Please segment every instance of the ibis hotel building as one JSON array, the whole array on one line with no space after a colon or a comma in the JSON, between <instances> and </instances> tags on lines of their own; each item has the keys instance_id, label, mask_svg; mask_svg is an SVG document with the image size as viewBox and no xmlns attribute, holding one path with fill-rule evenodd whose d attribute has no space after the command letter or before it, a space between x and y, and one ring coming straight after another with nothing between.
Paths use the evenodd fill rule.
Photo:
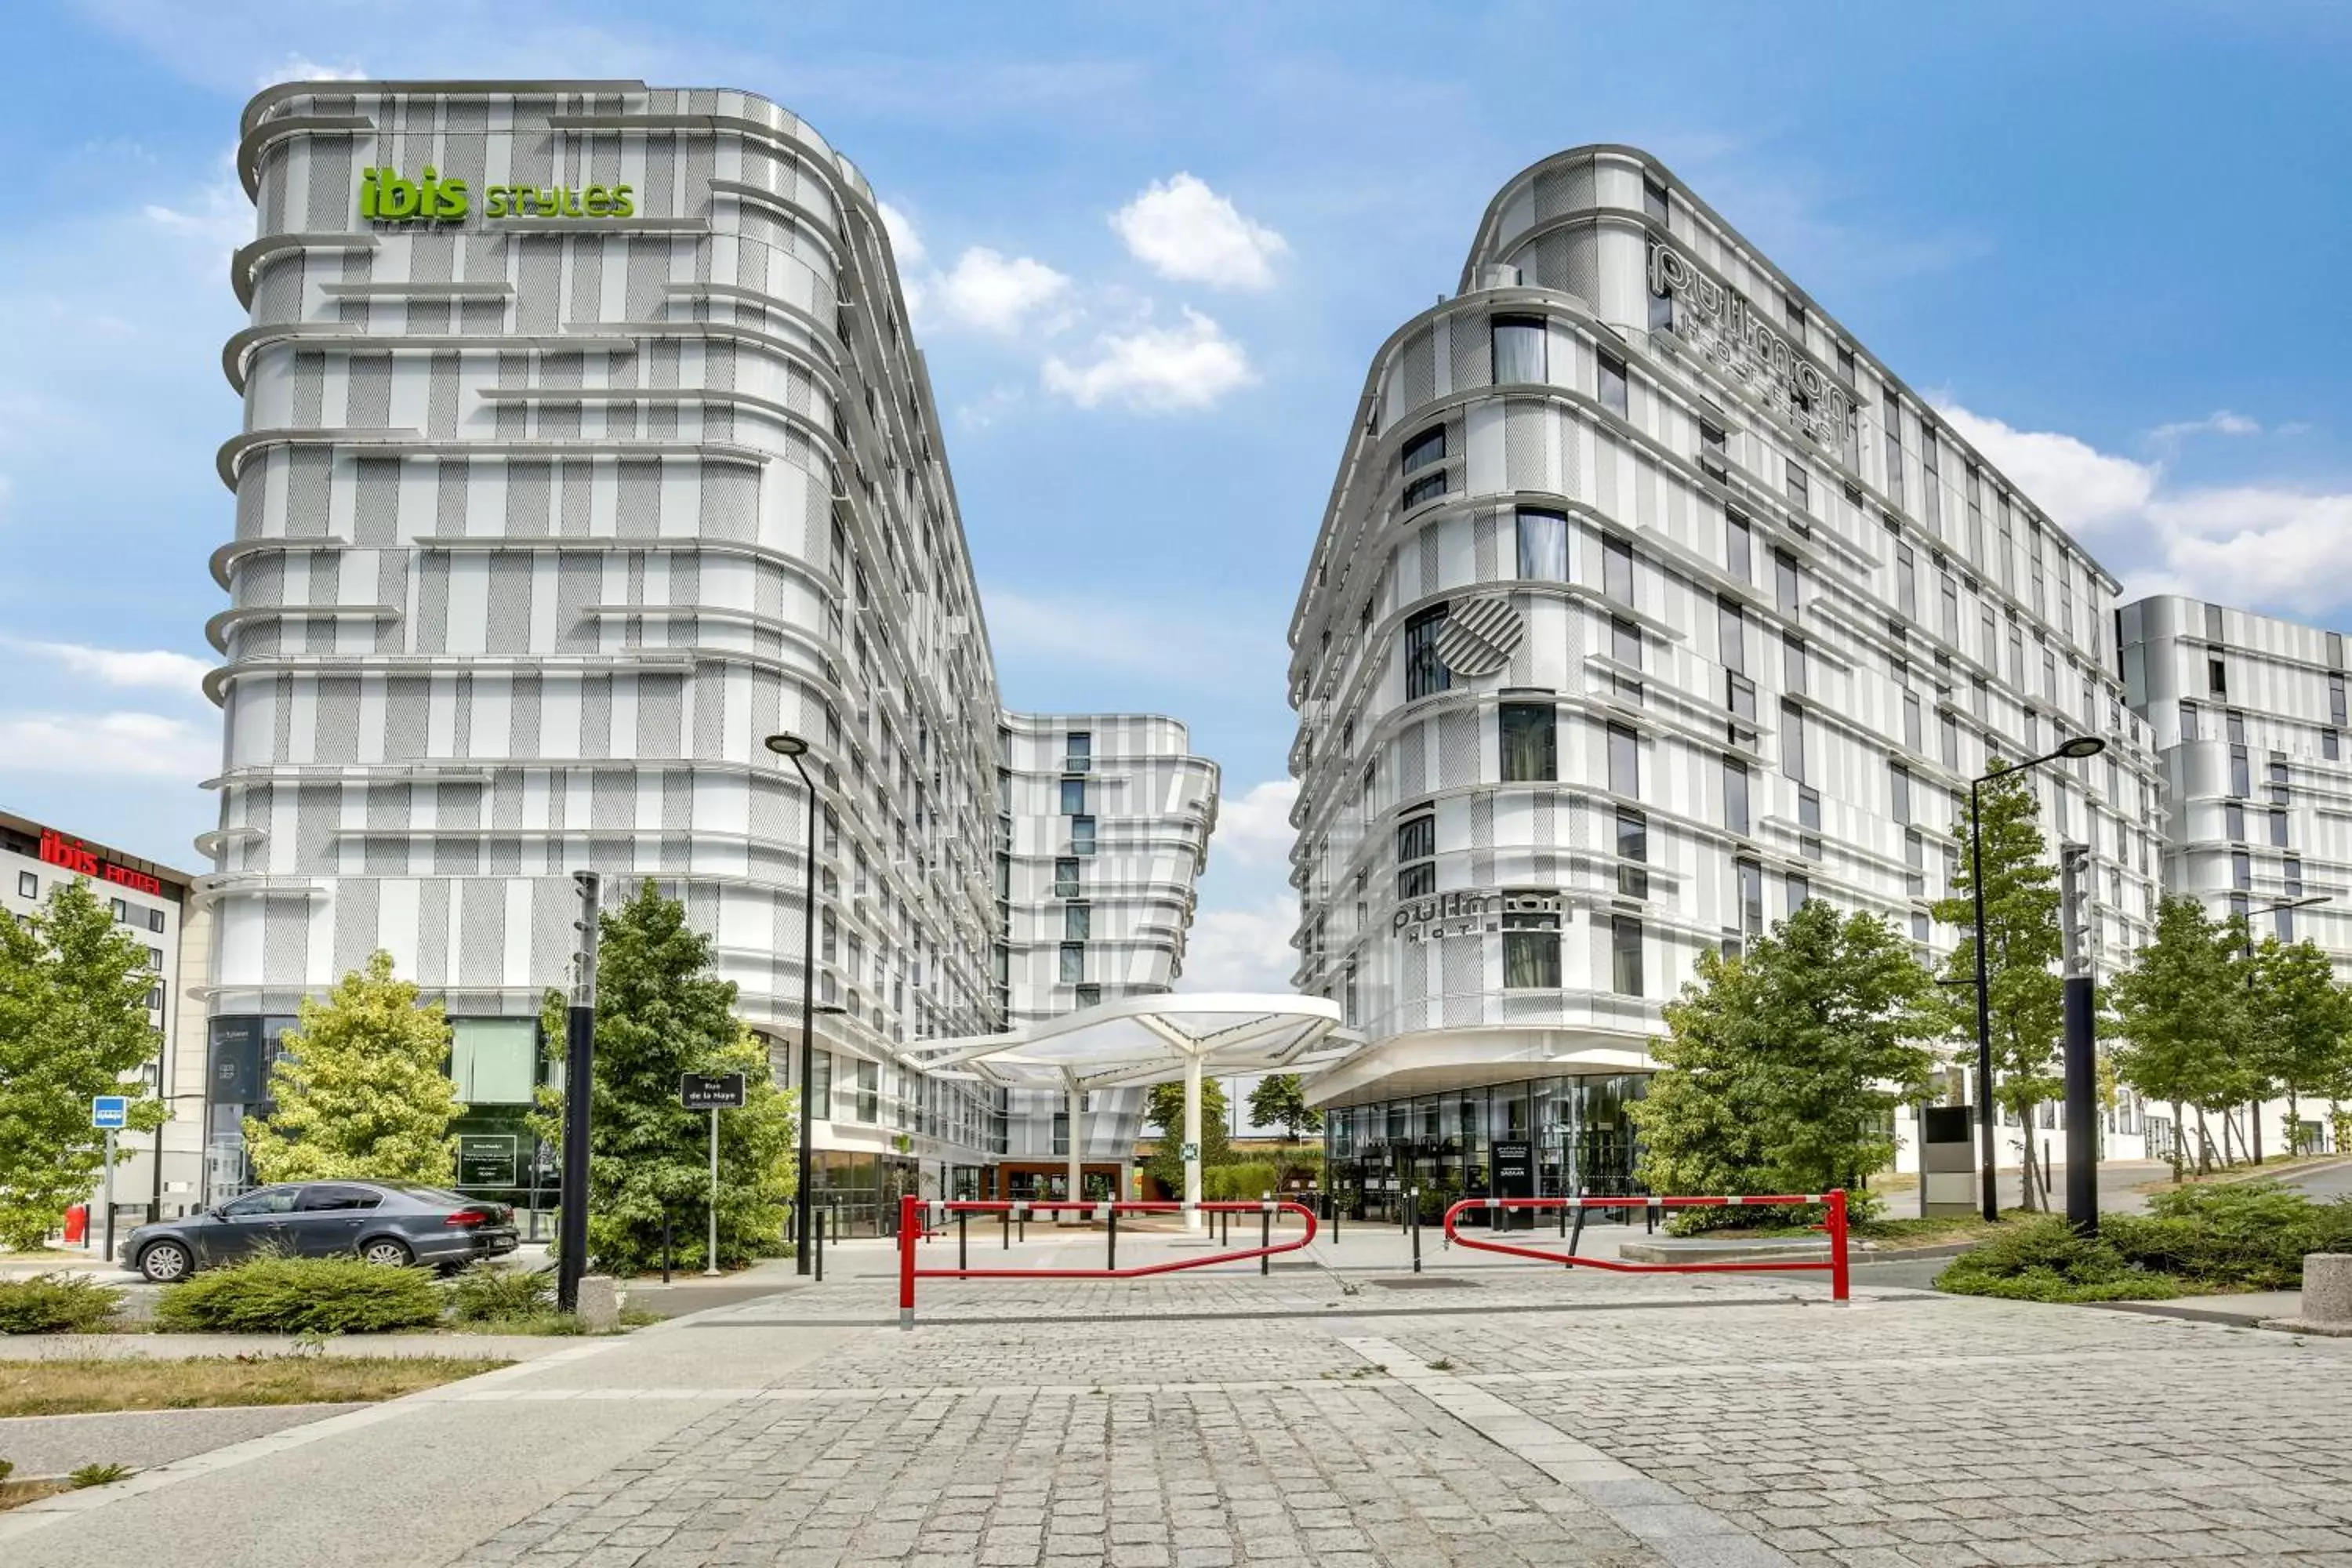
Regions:
<instances>
[{"instance_id":1,"label":"ibis hotel building","mask_svg":"<svg viewBox=\"0 0 2352 1568\"><path fill-rule=\"evenodd\" d=\"M1540 1191L1606 1190L1627 1180L1633 1152L1625 1107L1642 1092L1662 1014L1704 950L1733 952L1808 898L1887 917L1932 959L1958 934L1931 919L1952 872L1954 805L1991 758L2036 758L2073 735L2103 738L2104 754L2036 771L2046 834L2094 847L2099 948L2111 963L2148 934L2158 882L2157 758L2115 675L2114 580L1850 331L1654 157L1603 145L1551 156L1506 184L1486 209L1454 296L1403 323L1376 354L1354 419L1291 627L1300 989L1338 1000L1367 1046L1313 1080L1339 1184L1417 1182L1484 1192L1496 1142L1528 1142Z\"/></svg>"},{"instance_id":2,"label":"ibis hotel building","mask_svg":"<svg viewBox=\"0 0 2352 1568\"><path fill-rule=\"evenodd\" d=\"M609 903L649 878L683 901L783 1075L813 963L821 1049L810 1094L824 1191L856 1215L895 1191L973 1191L1026 1135L1003 1087L919 1073L901 1059L909 1042L999 1030L1013 1010L1066 1008L1172 982L1215 805L1215 775L1171 721L1005 715L930 387L873 195L859 172L790 111L751 94L618 81L292 83L262 91L245 112L237 166L258 211L257 237L235 255L234 287L252 315L224 355L246 422L218 457L236 524L212 561L230 604L212 623L227 751L203 896L218 913L209 1014L215 1188L239 1180L239 1118L266 1093L266 1062L299 1004L383 947L455 1019L463 1181L530 1202L553 1166L520 1124L542 1067L535 1024L541 993L566 983L575 942L572 870L604 872ZM802 780L763 738L802 736L819 810L812 847ZM816 952L803 951L803 888L814 885Z\"/></svg>"}]
</instances>

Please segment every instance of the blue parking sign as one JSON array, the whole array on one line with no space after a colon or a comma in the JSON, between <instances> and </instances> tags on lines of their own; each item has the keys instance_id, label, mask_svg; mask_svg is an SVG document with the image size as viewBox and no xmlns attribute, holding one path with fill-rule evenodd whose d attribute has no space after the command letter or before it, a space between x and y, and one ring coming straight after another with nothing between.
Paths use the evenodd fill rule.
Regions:
<instances>
[{"instance_id":1,"label":"blue parking sign","mask_svg":"<svg viewBox=\"0 0 2352 1568\"><path fill-rule=\"evenodd\" d=\"M127 1125L128 1098L124 1096L99 1096L92 1099L92 1125L94 1129L110 1130L124 1129Z\"/></svg>"}]
</instances>

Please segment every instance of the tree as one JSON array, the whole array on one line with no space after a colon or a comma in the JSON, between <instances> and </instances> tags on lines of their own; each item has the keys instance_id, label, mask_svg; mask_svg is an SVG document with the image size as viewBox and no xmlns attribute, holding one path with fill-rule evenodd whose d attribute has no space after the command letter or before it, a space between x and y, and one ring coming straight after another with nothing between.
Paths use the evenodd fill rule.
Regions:
<instances>
[{"instance_id":1,"label":"tree","mask_svg":"<svg viewBox=\"0 0 2352 1568\"><path fill-rule=\"evenodd\" d=\"M617 1273L638 1273L660 1266L665 1207L675 1216L676 1258L688 1266L701 1266L707 1248L704 1217L710 1194L708 1112L685 1110L678 1094L681 1074L741 1072L746 1081L746 1105L719 1112L719 1261L728 1267L780 1252L795 1184L796 1094L775 1087L766 1047L732 1013L738 989L711 972L711 940L688 927L684 908L647 880L630 900L600 920L590 1152L589 1247L599 1266ZM562 1094L548 1089L531 1122L539 1137L561 1148ZM562 1059L564 997L550 991L544 1015L551 1055Z\"/></svg>"},{"instance_id":2,"label":"tree","mask_svg":"<svg viewBox=\"0 0 2352 1568\"><path fill-rule=\"evenodd\" d=\"M1934 1058L1924 1044L1942 1027L1928 976L1893 926L1868 913L1842 917L1824 901L1810 901L1733 960L1702 952L1696 976L1664 1010L1670 1034L1652 1047L1662 1067L1632 1110L1644 1140L1640 1177L1653 1191L1692 1194L1851 1190L1892 1162L1894 1109L1923 1096Z\"/></svg>"},{"instance_id":3,"label":"tree","mask_svg":"<svg viewBox=\"0 0 2352 1568\"><path fill-rule=\"evenodd\" d=\"M440 1004L420 1007L418 985L394 978L392 955L380 950L370 956L365 972L348 972L323 1003L306 996L270 1076L271 1115L245 1121L248 1152L257 1177L267 1183L331 1179L362 1179L447 1184L454 1175L456 1142L449 1130L465 1107L448 1073L452 1032Z\"/></svg>"},{"instance_id":4,"label":"tree","mask_svg":"<svg viewBox=\"0 0 2352 1568\"><path fill-rule=\"evenodd\" d=\"M1263 1077L1249 1096L1248 1108L1254 1125L1280 1127L1288 1142L1297 1143L1304 1133L1321 1131L1322 1115L1305 1101L1302 1076L1293 1073L1270 1073Z\"/></svg>"},{"instance_id":5,"label":"tree","mask_svg":"<svg viewBox=\"0 0 2352 1568\"><path fill-rule=\"evenodd\" d=\"M1184 1094L1181 1081L1153 1085L1147 1102L1146 1121L1159 1131L1156 1151L1146 1163L1146 1171L1171 1192L1181 1195L1184 1190L1184 1163L1181 1156L1184 1128ZM1201 1095L1201 1163L1204 1167L1227 1163L1232 1159L1227 1128L1228 1102L1221 1081L1203 1076Z\"/></svg>"},{"instance_id":6,"label":"tree","mask_svg":"<svg viewBox=\"0 0 2352 1568\"><path fill-rule=\"evenodd\" d=\"M2273 936L2262 942L2252 960L2248 1005L2251 1016L2245 1037L2256 1086L2252 1098L2258 1103L2283 1089L2288 1100L2289 1154L2295 1152L2294 1142L2300 1126L2299 1095L2307 1091L2325 1095L2342 1070L2347 1032L2352 1030L2352 997L2335 981L2332 962L2311 940L2286 945Z\"/></svg>"},{"instance_id":7,"label":"tree","mask_svg":"<svg viewBox=\"0 0 2352 1568\"><path fill-rule=\"evenodd\" d=\"M2054 967L2063 953L2055 868L2045 861L2047 848L2028 773L1995 763L1995 774L1979 787L1975 812L1981 816L1988 985L1995 1101L2028 1131L2024 1140L2024 1207L2035 1208L2040 1186L2035 1141L2031 1135L2035 1106L2063 1095L2058 1046L2063 1020L2063 979ZM1971 837L1977 826L1975 813L1964 803L1951 830L1958 856L1950 896L1935 903L1934 918L1963 933L1946 963L1946 978L1962 983L1943 988L1949 1032L1972 1043L1977 1037L1976 952Z\"/></svg>"},{"instance_id":8,"label":"tree","mask_svg":"<svg viewBox=\"0 0 2352 1568\"><path fill-rule=\"evenodd\" d=\"M2172 1160L2176 1181L2180 1175L2184 1103L2200 1107L2200 1172L2210 1165L2202 1130L2205 1109L2229 1103L2233 1076L2229 1066L2230 1047L2246 1027L2249 1003L2239 945L2227 924L2210 920L2195 899L2168 896L2159 902L2154 939L2105 987L2111 1031L2124 1041L2114 1052L2118 1076L2147 1098L2171 1104L2175 1122Z\"/></svg>"},{"instance_id":9,"label":"tree","mask_svg":"<svg viewBox=\"0 0 2352 1568\"><path fill-rule=\"evenodd\" d=\"M164 1104L129 1075L157 1057L161 1041L149 1019L148 996L156 978L145 946L118 927L84 878L55 884L44 909L20 919L0 912L0 1243L21 1248L39 1246L69 1205L89 1195L105 1164L105 1135L91 1126L91 1100L100 1095L121 1095L130 1100L128 1127L150 1131L169 1119Z\"/></svg>"}]
</instances>

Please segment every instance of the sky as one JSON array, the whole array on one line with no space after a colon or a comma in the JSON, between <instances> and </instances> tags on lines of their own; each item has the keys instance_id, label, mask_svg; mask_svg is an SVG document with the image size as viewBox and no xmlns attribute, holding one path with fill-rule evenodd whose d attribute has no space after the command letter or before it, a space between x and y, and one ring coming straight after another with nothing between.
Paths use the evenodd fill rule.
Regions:
<instances>
[{"instance_id":1,"label":"sky","mask_svg":"<svg viewBox=\"0 0 2352 1568\"><path fill-rule=\"evenodd\" d=\"M745 88L790 106L861 166L887 206L1009 703L1033 710L1144 709L1176 714L1223 769L1224 799L1185 982L1202 988L1288 988L1286 626L1371 355L1402 321L1453 289L1486 202L1517 171L1567 146L1631 142L1658 155L2137 592L2173 589L2352 629L2351 215L2342 167L2352 136L2352 10L2325 4L1641 5L961 4L306 0L16 0L0 100L11 187L0 253L0 806L173 865L202 869L190 840L213 822L220 727L198 681L216 661L204 623L226 605L205 563L234 525L213 455L241 420L219 348L242 324L226 263L254 221L230 165L239 109L260 85L305 77L586 77Z\"/></svg>"}]
</instances>

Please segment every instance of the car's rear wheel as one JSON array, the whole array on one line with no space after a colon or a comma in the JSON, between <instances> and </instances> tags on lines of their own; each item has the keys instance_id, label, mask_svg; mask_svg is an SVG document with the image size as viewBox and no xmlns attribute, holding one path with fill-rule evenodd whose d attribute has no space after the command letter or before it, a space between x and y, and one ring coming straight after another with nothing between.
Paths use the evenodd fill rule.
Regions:
<instances>
[{"instance_id":1,"label":"car's rear wheel","mask_svg":"<svg viewBox=\"0 0 2352 1568\"><path fill-rule=\"evenodd\" d=\"M180 1242L166 1240L152 1244L142 1251L138 1265L139 1270L145 1279L153 1283L167 1284L186 1278L193 1268L193 1258L188 1248Z\"/></svg>"},{"instance_id":2,"label":"car's rear wheel","mask_svg":"<svg viewBox=\"0 0 2352 1568\"><path fill-rule=\"evenodd\" d=\"M390 1267L405 1267L413 1261L413 1253L405 1244L392 1237L380 1237L365 1243L359 1251L361 1258L368 1263Z\"/></svg>"}]
</instances>

